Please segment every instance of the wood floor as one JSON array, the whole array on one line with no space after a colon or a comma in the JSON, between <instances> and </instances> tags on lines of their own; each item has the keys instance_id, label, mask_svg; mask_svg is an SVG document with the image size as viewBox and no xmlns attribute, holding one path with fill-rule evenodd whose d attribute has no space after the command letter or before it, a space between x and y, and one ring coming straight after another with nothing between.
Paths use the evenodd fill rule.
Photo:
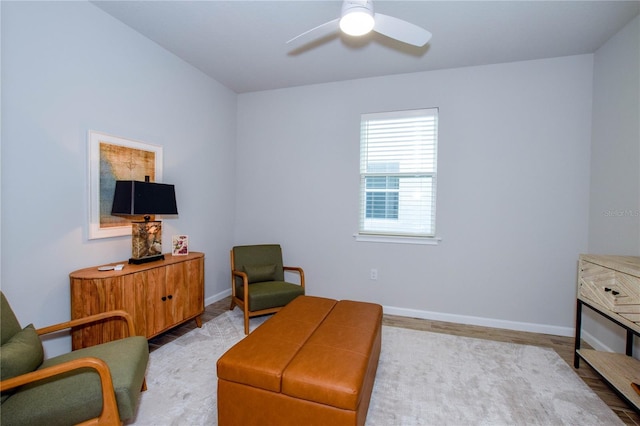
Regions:
<instances>
[{"instance_id":1,"label":"wood floor","mask_svg":"<svg viewBox=\"0 0 640 426\"><path fill-rule=\"evenodd\" d=\"M531 345L553 348L573 369L574 338L566 337L481 327L388 315L384 315L383 324L391 326L485 339L497 341ZM640 415L621 399L617 395L609 386L600 379L596 372L582 361L579 369L574 370L619 417L627 425L640 426ZM195 321L189 322L149 341L151 351L183 335L196 328ZM203 323L209 321L228 310L230 303L230 298L226 298L206 307L202 319ZM589 347L584 341L581 347Z\"/></svg>"}]
</instances>

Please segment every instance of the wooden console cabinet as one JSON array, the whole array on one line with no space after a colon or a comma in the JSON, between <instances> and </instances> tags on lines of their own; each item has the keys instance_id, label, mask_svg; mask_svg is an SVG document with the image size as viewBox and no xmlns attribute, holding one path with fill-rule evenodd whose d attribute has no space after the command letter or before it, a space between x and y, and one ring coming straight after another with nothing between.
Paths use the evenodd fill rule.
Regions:
<instances>
[{"instance_id":1,"label":"wooden console cabinet","mask_svg":"<svg viewBox=\"0 0 640 426\"><path fill-rule=\"evenodd\" d=\"M133 317L137 334L151 338L181 323L194 319L201 328L201 315L204 310L204 253L192 252L185 256L174 256L166 254L165 259L140 265L129 264L125 261L119 263L126 264L122 270L99 271L97 266L74 271L70 274L71 296L71 318L75 319L102 312L119 309L126 311ZM121 337L126 334L124 321L113 321L72 330L72 346L74 350L90 346Z\"/></svg>"},{"instance_id":2,"label":"wooden console cabinet","mask_svg":"<svg viewBox=\"0 0 640 426\"><path fill-rule=\"evenodd\" d=\"M618 394L630 403L636 410L640 412L640 395L632 388L631 383L640 384L640 360L633 358L633 338L640 335L640 257L593 255L581 255L579 262L574 367L578 369L580 359L584 360L600 374L606 382L610 384ZM582 306L586 306L626 330L626 347L625 354L605 352L580 348Z\"/></svg>"}]
</instances>

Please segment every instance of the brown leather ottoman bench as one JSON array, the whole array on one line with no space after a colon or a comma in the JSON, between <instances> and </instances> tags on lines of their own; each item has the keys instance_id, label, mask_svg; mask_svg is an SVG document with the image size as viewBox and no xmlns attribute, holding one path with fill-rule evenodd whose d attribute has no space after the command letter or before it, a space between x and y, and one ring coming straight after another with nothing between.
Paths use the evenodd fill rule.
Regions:
<instances>
[{"instance_id":1,"label":"brown leather ottoman bench","mask_svg":"<svg viewBox=\"0 0 640 426\"><path fill-rule=\"evenodd\" d=\"M344 300L340 301L310 296L299 296L244 339L227 351L217 362L218 388L218 421L220 426L231 425L364 425L375 378L381 347L382 306L376 304Z\"/></svg>"}]
</instances>

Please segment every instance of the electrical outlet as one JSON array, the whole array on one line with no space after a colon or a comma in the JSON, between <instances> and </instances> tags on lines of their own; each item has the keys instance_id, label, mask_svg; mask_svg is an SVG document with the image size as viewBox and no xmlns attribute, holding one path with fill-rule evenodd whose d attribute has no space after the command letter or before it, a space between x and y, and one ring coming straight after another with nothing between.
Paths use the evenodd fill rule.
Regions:
<instances>
[{"instance_id":1,"label":"electrical outlet","mask_svg":"<svg viewBox=\"0 0 640 426\"><path fill-rule=\"evenodd\" d=\"M373 280L377 280L378 278L378 270L376 269L371 269L370 272L370 279Z\"/></svg>"}]
</instances>

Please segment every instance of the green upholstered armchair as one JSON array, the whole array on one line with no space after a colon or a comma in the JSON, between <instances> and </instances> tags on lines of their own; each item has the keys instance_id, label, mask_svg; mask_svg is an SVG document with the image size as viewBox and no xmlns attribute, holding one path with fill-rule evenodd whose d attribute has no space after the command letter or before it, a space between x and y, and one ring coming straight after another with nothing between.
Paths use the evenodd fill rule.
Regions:
<instances>
[{"instance_id":1,"label":"green upholstered armchair","mask_svg":"<svg viewBox=\"0 0 640 426\"><path fill-rule=\"evenodd\" d=\"M237 305L244 310L244 328L245 334L249 334L249 318L260 315L275 313L298 296L305 293L304 287L305 283L303 268L297 267L283 266L282 251L280 245L274 244L266 244L262 245L250 245L233 247L230 254L231 260L232 297L230 311ZM284 271L296 271L299 275L299 284L284 282Z\"/></svg>"},{"instance_id":2,"label":"green upholstered armchair","mask_svg":"<svg viewBox=\"0 0 640 426\"><path fill-rule=\"evenodd\" d=\"M145 387L145 374L149 356L148 344L145 337L135 335L134 323L126 311L113 311L78 319L36 330L31 324L22 329L4 294L0 292L0 397L0 425L119 425L135 416L140 393ZM97 321L124 320L128 323L129 337L78 350L44 360L43 347L39 336Z\"/></svg>"}]
</instances>

